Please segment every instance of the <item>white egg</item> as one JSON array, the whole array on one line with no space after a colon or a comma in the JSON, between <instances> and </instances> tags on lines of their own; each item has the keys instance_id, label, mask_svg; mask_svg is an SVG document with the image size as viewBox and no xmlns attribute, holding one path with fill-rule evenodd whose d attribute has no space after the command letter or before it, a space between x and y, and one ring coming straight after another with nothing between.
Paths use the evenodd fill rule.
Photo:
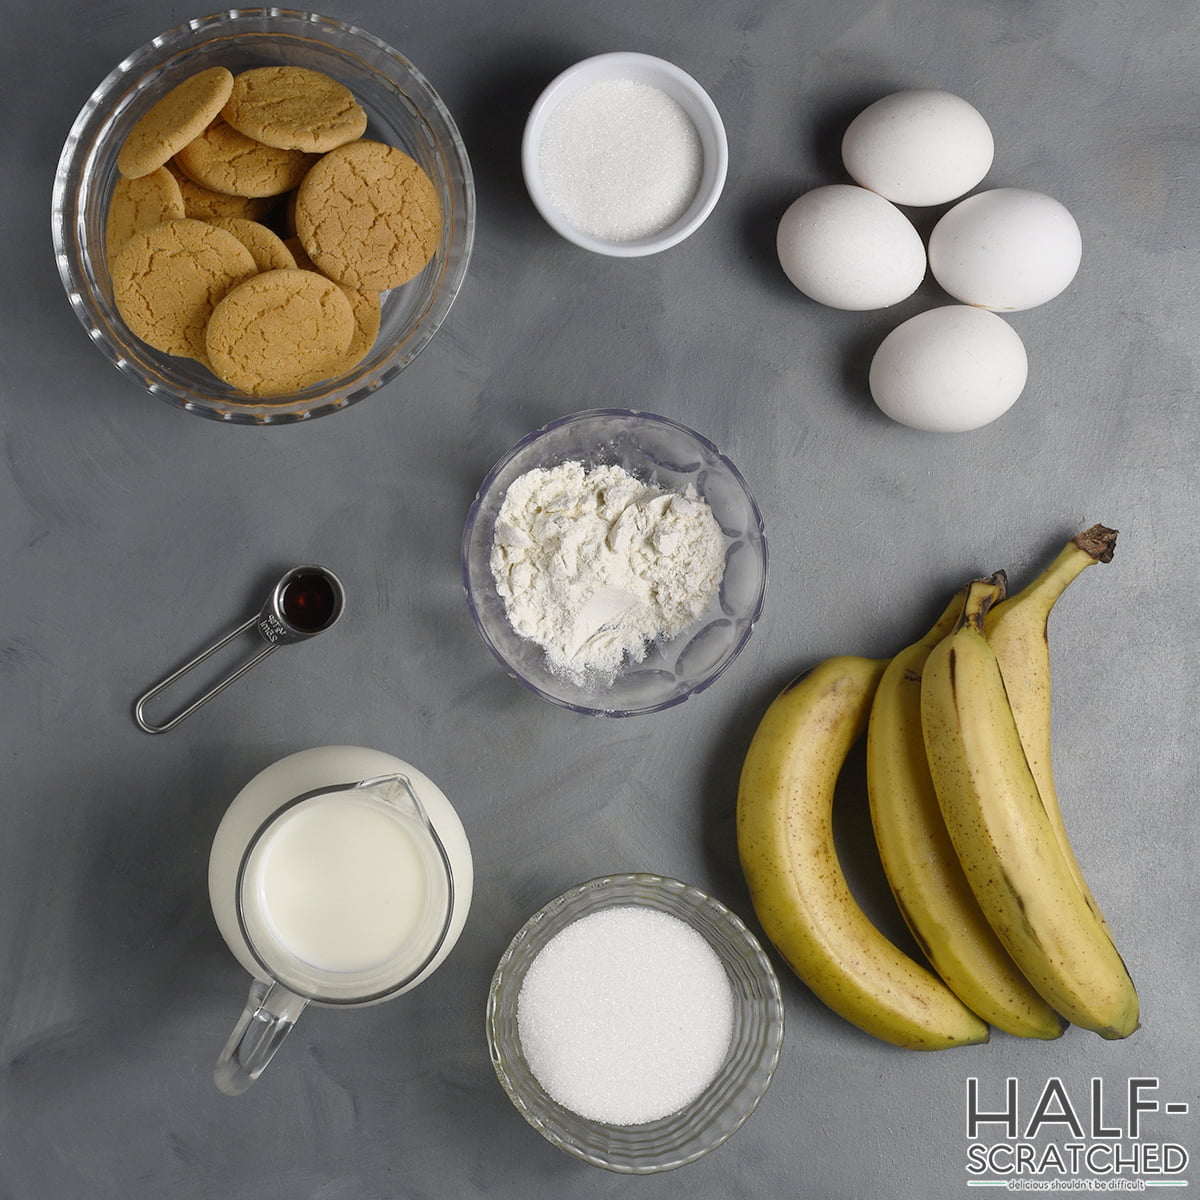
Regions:
<instances>
[{"instance_id":1,"label":"white egg","mask_svg":"<svg viewBox=\"0 0 1200 1200\"><path fill-rule=\"evenodd\" d=\"M1018 188L1001 188L979 193L960 202L940 219L930 235L929 258L932 274L949 294L964 303L999 311L1023 310L1037 306L1060 294L1072 281L1080 265L1082 247L1080 231L1069 210L1050 196Z\"/></svg>"},{"instance_id":2,"label":"white egg","mask_svg":"<svg viewBox=\"0 0 1200 1200\"><path fill-rule=\"evenodd\" d=\"M930 206L949 202L965 194L983 179L993 162L994 140L986 120L969 102L949 92L932 89L910 89L885 96L861 112L848 127L843 137L842 154L846 169L855 181L899 205Z\"/></svg>"},{"instance_id":3,"label":"white egg","mask_svg":"<svg viewBox=\"0 0 1200 1200\"><path fill-rule=\"evenodd\" d=\"M922 312L901 324L884 338L873 357L869 374L870 391L878 407L895 421L917 429L935 432L961 432L985 426L1008 410L1020 395L1027 379L1027 355L1020 337L1003 319L990 312L969 306L949 305Z\"/></svg>"},{"instance_id":4,"label":"white egg","mask_svg":"<svg viewBox=\"0 0 1200 1200\"><path fill-rule=\"evenodd\" d=\"M914 226L899 209L875 193L856 186L841 184L818 187L798 197L783 214L777 232L777 251L782 268L792 283L809 297L831 307L848 310L866 310L890 306L910 296L923 280L927 265L924 246Z\"/></svg>"}]
</instances>

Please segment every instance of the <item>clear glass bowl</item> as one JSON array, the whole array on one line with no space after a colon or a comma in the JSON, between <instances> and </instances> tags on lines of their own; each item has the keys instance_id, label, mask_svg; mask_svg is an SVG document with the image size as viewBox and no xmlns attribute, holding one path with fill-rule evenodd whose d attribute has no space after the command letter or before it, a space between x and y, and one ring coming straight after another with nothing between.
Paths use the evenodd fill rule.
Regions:
<instances>
[{"instance_id":1,"label":"clear glass bowl","mask_svg":"<svg viewBox=\"0 0 1200 1200\"><path fill-rule=\"evenodd\" d=\"M157 37L127 57L98 86L79 113L62 150L53 189L52 230L58 268L71 305L95 344L114 364L155 395L186 410L231 423L268 424L308 419L341 409L369 395L394 378L432 338L448 312L464 279L474 238L475 202L473 178L465 147L449 111L422 74L400 54L369 33L316 14L271 8L234 10L195 20ZM115 306L103 241L108 204L117 175L116 157L131 127L156 100L193 73L220 64L235 72L275 64L299 65L324 72L349 87L369 116L367 137L393 144L413 157L432 178L441 200L444 219L441 241L430 263L416 279L383 295L381 330L372 351L348 374L285 398L266 400L245 395L222 383L196 362L159 353L128 331Z\"/></svg>"},{"instance_id":2,"label":"clear glass bowl","mask_svg":"<svg viewBox=\"0 0 1200 1200\"><path fill-rule=\"evenodd\" d=\"M712 684L734 660L745 645L762 610L767 576L767 549L761 514L747 485L737 468L706 439L670 418L631 410L596 409L565 416L528 435L502 457L481 485L467 518L462 545L462 568L469 609L484 642L512 676L546 700L578 712L618 717L654 712L678 704ZM725 569L719 592L696 623L673 639L652 644L642 662L627 661L610 682L576 682L551 671L542 648L513 629L490 567L496 518L510 484L528 470L575 460L587 465L616 464L647 483L678 492L691 483L709 505L725 538Z\"/></svg>"},{"instance_id":3,"label":"clear glass bowl","mask_svg":"<svg viewBox=\"0 0 1200 1200\"><path fill-rule=\"evenodd\" d=\"M778 1063L783 1034L783 1006L778 978L760 945L741 920L720 902L684 882L651 874L629 874L596 878L564 893L531 917L516 935L500 960L489 990L486 1024L491 1059L501 1084L523 1117L551 1143L586 1162L620 1173L647 1174L673 1169L695 1160L721 1145L749 1118L764 1095ZM665 912L687 923L708 941L724 965L734 996L734 1030L725 1062L708 1088L690 1105L657 1121L635 1125L614 1125L583 1118L558 1104L543 1089L525 1061L518 1030L517 1009L521 987L530 964L550 939L575 920L604 909L624 905L642 906Z\"/></svg>"}]
</instances>

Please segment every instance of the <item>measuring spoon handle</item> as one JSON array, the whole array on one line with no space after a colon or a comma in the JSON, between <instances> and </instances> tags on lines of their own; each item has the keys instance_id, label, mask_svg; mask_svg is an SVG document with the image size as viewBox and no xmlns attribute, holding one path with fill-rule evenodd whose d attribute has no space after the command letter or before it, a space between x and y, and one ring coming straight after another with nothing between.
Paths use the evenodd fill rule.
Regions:
<instances>
[{"instance_id":1,"label":"measuring spoon handle","mask_svg":"<svg viewBox=\"0 0 1200 1200\"><path fill-rule=\"evenodd\" d=\"M278 643L272 642L240 667L219 682L168 721L156 724L148 720L145 715L145 708L156 696L240 635L255 627L259 622L259 616L255 615L204 650L149 690L136 701L134 708L134 720L146 733L160 733L168 731L217 695L277 648Z\"/></svg>"}]
</instances>

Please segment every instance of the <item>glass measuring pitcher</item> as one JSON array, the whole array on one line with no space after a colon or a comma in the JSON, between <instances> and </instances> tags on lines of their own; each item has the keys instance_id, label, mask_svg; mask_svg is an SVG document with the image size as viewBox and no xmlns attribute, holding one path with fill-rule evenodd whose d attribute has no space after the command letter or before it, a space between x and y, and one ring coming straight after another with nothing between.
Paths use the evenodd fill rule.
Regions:
<instances>
[{"instance_id":1,"label":"glass measuring pitcher","mask_svg":"<svg viewBox=\"0 0 1200 1200\"><path fill-rule=\"evenodd\" d=\"M461 929L471 890L471 860L461 825L441 791L407 764L371 751L332 747L291 756L261 773L237 796L218 829L210 862L210 893L219 928L237 957L255 977L245 1009L218 1060L213 1078L227 1095L242 1092L259 1076L308 1003L337 1008L374 1004L396 997L424 980L448 954ZM331 772L349 766L404 767L360 778L329 778ZM281 796L302 781L318 785Z\"/></svg>"}]
</instances>

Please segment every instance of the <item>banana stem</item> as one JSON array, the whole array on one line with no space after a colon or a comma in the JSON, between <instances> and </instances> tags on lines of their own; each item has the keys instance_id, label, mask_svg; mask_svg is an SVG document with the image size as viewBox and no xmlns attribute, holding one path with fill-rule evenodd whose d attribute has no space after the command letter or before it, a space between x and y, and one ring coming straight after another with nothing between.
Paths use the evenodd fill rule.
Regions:
<instances>
[{"instance_id":1,"label":"banana stem","mask_svg":"<svg viewBox=\"0 0 1200 1200\"><path fill-rule=\"evenodd\" d=\"M918 642L920 646L931 649L956 628L964 609L969 585L964 584L954 595L937 620Z\"/></svg>"},{"instance_id":2,"label":"banana stem","mask_svg":"<svg viewBox=\"0 0 1200 1200\"><path fill-rule=\"evenodd\" d=\"M982 635L987 614L994 604L1002 600L1006 594L1007 578L1004 571L998 571L989 577L973 580L967 586L963 609L956 628L971 627Z\"/></svg>"},{"instance_id":3,"label":"banana stem","mask_svg":"<svg viewBox=\"0 0 1200 1200\"><path fill-rule=\"evenodd\" d=\"M1097 524L1082 532L1072 539L1073 544L1097 561L1106 563L1112 560L1118 531Z\"/></svg>"}]
</instances>

